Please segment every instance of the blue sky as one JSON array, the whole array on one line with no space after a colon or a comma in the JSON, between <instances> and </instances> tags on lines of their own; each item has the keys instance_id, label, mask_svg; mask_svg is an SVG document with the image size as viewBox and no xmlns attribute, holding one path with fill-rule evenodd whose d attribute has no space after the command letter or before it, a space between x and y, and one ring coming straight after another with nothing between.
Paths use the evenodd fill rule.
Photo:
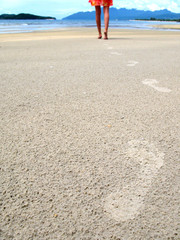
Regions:
<instances>
[{"instance_id":1,"label":"blue sky","mask_svg":"<svg viewBox=\"0 0 180 240\"><path fill-rule=\"evenodd\" d=\"M53 16L59 19L73 13L80 11L92 11L93 9L88 2L88 0L0 0L0 14L5 13L13 13L17 14L18 13L23 12L41 15L48 16L46 15ZM171 11L180 13L180 0L114 0L114 7L120 8L124 7L129 9L134 8L144 10L153 10L167 9Z\"/></svg>"}]
</instances>

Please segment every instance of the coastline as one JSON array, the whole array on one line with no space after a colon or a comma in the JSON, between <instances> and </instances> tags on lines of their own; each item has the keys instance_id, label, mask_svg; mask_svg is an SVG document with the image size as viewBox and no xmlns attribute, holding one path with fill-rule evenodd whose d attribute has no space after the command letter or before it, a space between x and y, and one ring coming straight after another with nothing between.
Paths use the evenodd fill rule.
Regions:
<instances>
[{"instance_id":1,"label":"coastline","mask_svg":"<svg viewBox=\"0 0 180 240\"><path fill-rule=\"evenodd\" d=\"M88 39L89 38L91 39L96 38L97 32L96 28L83 28L79 27L81 28L68 28L64 29L60 28L61 29L43 30L38 31L23 33L10 33L0 34L0 42L22 41L42 40L46 40L67 39L75 39L84 38ZM117 38L118 40L119 35L121 36L125 36L132 35L136 38L140 36L148 36L155 37L157 33L157 35L179 35L179 31L168 31L158 30L158 33L156 29L151 30L147 30L139 29L141 30L131 29L116 29L110 28L109 33L110 37L115 39Z\"/></svg>"},{"instance_id":2,"label":"coastline","mask_svg":"<svg viewBox=\"0 0 180 240\"><path fill-rule=\"evenodd\" d=\"M83 21L74 21L66 20L68 21L56 20L5 20L1 20L0 23L0 36L1 34L10 33L17 33L41 31L47 31L63 29L80 28L96 28L95 20ZM155 27L152 26L156 25L159 26L168 24L169 28L171 28L171 25L175 25L179 26L180 24L169 24L169 22L155 22L132 20L123 20L121 21L110 21L110 28L113 29L135 29L148 30L159 29ZM177 30L172 28L172 32Z\"/></svg>"},{"instance_id":3,"label":"coastline","mask_svg":"<svg viewBox=\"0 0 180 240\"><path fill-rule=\"evenodd\" d=\"M180 24L173 24L175 25L171 24L163 24L161 25L151 25L153 28L162 29L178 30L180 30Z\"/></svg>"}]
</instances>

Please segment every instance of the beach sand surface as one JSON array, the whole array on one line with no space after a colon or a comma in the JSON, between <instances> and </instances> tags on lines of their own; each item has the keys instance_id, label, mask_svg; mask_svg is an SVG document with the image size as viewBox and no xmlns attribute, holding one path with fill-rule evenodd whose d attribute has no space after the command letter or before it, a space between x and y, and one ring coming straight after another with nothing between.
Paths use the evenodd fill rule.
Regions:
<instances>
[{"instance_id":1,"label":"beach sand surface","mask_svg":"<svg viewBox=\"0 0 180 240\"><path fill-rule=\"evenodd\" d=\"M167 29L176 30L180 30L180 24L164 24L160 25L151 25L154 27L160 29Z\"/></svg>"},{"instance_id":2,"label":"beach sand surface","mask_svg":"<svg viewBox=\"0 0 180 240\"><path fill-rule=\"evenodd\" d=\"M178 172L180 155L179 149L180 143L179 121L180 117L180 99L179 95L180 85L180 31L110 30L108 41L98 40L96 29L75 29L0 35L0 62L1 106L0 110L1 122L1 155L0 178L1 184L0 239L5 240L60 240L97 240L124 239L122 240L180 239L179 218Z\"/></svg>"}]
</instances>

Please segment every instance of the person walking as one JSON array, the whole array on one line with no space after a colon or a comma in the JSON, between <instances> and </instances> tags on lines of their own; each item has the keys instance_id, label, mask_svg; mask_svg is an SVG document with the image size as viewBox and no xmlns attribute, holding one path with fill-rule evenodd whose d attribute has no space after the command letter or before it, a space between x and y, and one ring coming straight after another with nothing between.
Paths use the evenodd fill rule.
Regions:
<instances>
[{"instance_id":1,"label":"person walking","mask_svg":"<svg viewBox=\"0 0 180 240\"><path fill-rule=\"evenodd\" d=\"M101 25L101 6L103 6L104 16L105 31L104 32L104 39L106 40L108 39L108 35L109 19L109 7L113 5L113 0L89 0L89 4L90 2L92 6L95 6L96 14L96 21L98 32L99 34L98 39L101 39L102 38Z\"/></svg>"}]
</instances>

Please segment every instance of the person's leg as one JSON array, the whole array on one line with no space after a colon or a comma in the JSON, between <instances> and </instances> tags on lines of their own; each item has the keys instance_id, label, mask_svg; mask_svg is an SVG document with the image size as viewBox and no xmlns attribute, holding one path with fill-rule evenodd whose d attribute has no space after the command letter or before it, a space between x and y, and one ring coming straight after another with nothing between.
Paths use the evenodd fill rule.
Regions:
<instances>
[{"instance_id":1,"label":"person's leg","mask_svg":"<svg viewBox=\"0 0 180 240\"><path fill-rule=\"evenodd\" d=\"M110 7L106 6L104 8L104 19L105 27L104 36L105 34L104 38L107 39L109 38L107 36L109 24L109 8Z\"/></svg>"},{"instance_id":2,"label":"person's leg","mask_svg":"<svg viewBox=\"0 0 180 240\"><path fill-rule=\"evenodd\" d=\"M102 37L101 30L101 7L99 6L97 6L95 7L96 11L96 21L99 35L99 39L100 38Z\"/></svg>"}]
</instances>

